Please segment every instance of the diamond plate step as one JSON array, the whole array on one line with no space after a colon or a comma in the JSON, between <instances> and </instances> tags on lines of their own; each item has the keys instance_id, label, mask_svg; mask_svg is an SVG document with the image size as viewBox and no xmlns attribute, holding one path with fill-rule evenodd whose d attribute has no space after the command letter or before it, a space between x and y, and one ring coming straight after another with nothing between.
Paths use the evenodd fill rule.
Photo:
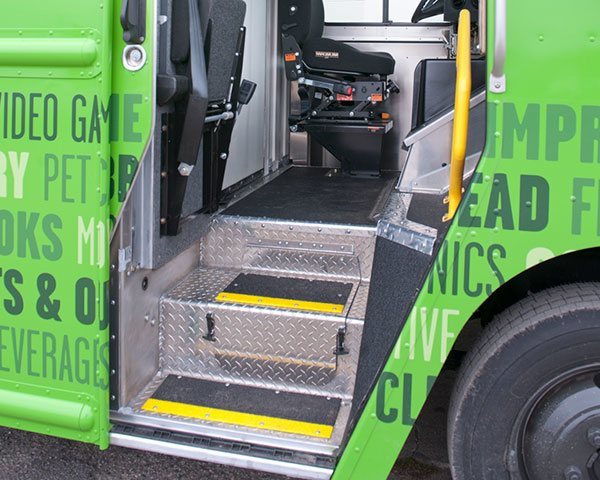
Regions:
<instances>
[{"instance_id":1,"label":"diamond plate step","mask_svg":"<svg viewBox=\"0 0 600 480\"><path fill-rule=\"evenodd\" d=\"M247 427L216 423L202 418L190 418L146 410L142 407L154 394L158 390L170 373L159 372L155 378L134 398L126 408L121 409L116 420L137 424L141 421L145 425L149 424L165 429L195 433L222 440L226 439L240 442L273 447L281 449L287 447L299 452L321 455L335 455L344 438L345 429L349 419L351 403L348 399L342 399L339 414L335 423L332 437L328 439L317 438L274 431L257 430ZM205 377L197 376L202 379Z\"/></svg>"},{"instance_id":2,"label":"diamond plate step","mask_svg":"<svg viewBox=\"0 0 600 480\"><path fill-rule=\"evenodd\" d=\"M377 231L377 227L348 227L337 225L316 224L218 215L212 221L209 232L202 242L201 249L201 264L207 267L228 268L241 268L247 271L270 272L288 275L309 275L368 282L371 274Z\"/></svg>"},{"instance_id":3,"label":"diamond plate step","mask_svg":"<svg viewBox=\"0 0 600 480\"><path fill-rule=\"evenodd\" d=\"M161 371L224 382L232 382L290 391L350 398L353 390L369 286L356 281L342 315L331 315L253 306L218 303L214 299L242 272L237 269L213 268L202 267L193 272L187 279L164 296L161 302ZM343 356L335 356L336 338L340 328L346 328L346 347L350 353ZM215 322L215 341L206 340L208 314ZM304 275L300 278L322 278Z\"/></svg>"}]
</instances>

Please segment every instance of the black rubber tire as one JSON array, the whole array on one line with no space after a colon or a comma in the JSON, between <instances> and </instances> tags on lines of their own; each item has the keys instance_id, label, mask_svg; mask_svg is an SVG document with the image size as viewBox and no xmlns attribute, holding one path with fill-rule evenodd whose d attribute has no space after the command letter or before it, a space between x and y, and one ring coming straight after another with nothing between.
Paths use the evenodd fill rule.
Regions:
<instances>
[{"instance_id":1,"label":"black rubber tire","mask_svg":"<svg viewBox=\"0 0 600 480\"><path fill-rule=\"evenodd\" d=\"M448 427L448 447L452 472L454 480L550 480L529 478L515 459L519 452L509 452L510 438L518 417L531 397L548 379L557 378L571 368L600 365L600 283L565 285L535 294L507 309L492 321L465 359L458 376L449 408Z\"/></svg>"}]
</instances>

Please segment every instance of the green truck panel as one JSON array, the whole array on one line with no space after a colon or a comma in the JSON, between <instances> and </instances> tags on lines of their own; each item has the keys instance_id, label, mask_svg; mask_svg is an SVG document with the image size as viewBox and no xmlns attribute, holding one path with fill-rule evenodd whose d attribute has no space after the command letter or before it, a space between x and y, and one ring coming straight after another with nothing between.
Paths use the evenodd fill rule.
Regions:
<instances>
[{"instance_id":1,"label":"green truck panel","mask_svg":"<svg viewBox=\"0 0 600 480\"><path fill-rule=\"evenodd\" d=\"M373 393L335 473L334 479L385 478L391 470L453 345L467 322L482 304L501 286L529 268L560 255L597 246L600 227L598 164L600 160L600 109L597 105L597 89L600 65L589 61L600 53L600 31L595 20L600 12L597 2L586 0L573 9L549 9L546 1L508 2L507 26L506 94L488 93L488 117L486 150L437 258ZM493 1L488 3L489 52L494 52L495 5Z\"/></svg>"},{"instance_id":2,"label":"green truck panel","mask_svg":"<svg viewBox=\"0 0 600 480\"><path fill-rule=\"evenodd\" d=\"M104 448L108 446L108 324L107 299L108 265L110 144L105 110L112 92L112 4L93 1L74 2L59 0L54 2L23 1L11 6L11 12L0 20L0 77L3 81L0 96L0 199L0 257L1 311L0 338L0 424L97 444Z\"/></svg>"}]
</instances>

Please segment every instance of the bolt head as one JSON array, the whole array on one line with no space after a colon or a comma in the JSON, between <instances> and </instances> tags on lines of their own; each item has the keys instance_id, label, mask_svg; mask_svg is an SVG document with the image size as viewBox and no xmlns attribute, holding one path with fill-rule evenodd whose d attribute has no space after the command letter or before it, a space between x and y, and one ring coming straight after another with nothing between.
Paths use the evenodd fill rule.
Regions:
<instances>
[{"instance_id":1,"label":"bolt head","mask_svg":"<svg viewBox=\"0 0 600 480\"><path fill-rule=\"evenodd\" d=\"M131 45L126 47L123 53L123 61L124 65L128 70L133 71L138 71L145 65L146 61L146 53L144 49L140 46L136 45Z\"/></svg>"},{"instance_id":2,"label":"bolt head","mask_svg":"<svg viewBox=\"0 0 600 480\"><path fill-rule=\"evenodd\" d=\"M593 427L588 430L588 434L587 435L589 443L596 449L600 449L600 427Z\"/></svg>"},{"instance_id":3,"label":"bolt head","mask_svg":"<svg viewBox=\"0 0 600 480\"><path fill-rule=\"evenodd\" d=\"M136 50L132 50L130 54L130 60L134 63L138 63L140 62L142 58L142 54L139 50L135 49Z\"/></svg>"},{"instance_id":4,"label":"bolt head","mask_svg":"<svg viewBox=\"0 0 600 480\"><path fill-rule=\"evenodd\" d=\"M564 476L565 474L565 480L582 480L583 476L582 471L576 466L570 466L565 469Z\"/></svg>"}]
</instances>

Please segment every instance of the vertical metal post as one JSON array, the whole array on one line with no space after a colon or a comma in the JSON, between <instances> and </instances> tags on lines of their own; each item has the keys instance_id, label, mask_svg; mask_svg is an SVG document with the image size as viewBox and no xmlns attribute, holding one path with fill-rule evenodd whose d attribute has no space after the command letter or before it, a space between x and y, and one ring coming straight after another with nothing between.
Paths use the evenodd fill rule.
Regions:
<instances>
[{"instance_id":1,"label":"vertical metal post","mask_svg":"<svg viewBox=\"0 0 600 480\"><path fill-rule=\"evenodd\" d=\"M462 199L465 162L467 150L470 109L470 103L472 88L471 53L471 16L469 10L461 10L457 46L457 73L455 107L454 125L452 143L452 155L450 169L450 189L447 201L448 205L448 213L444 217L444 221L451 221L454 217Z\"/></svg>"},{"instance_id":2,"label":"vertical metal post","mask_svg":"<svg viewBox=\"0 0 600 480\"><path fill-rule=\"evenodd\" d=\"M266 177L272 171L279 159L277 158L278 146L276 134L279 126L276 113L277 107L277 96L276 94L278 86L279 50L280 40L278 18L279 13L278 8L279 2L272 0L268 0L271 4L271 8L267 8L267 50L265 53L268 66L266 92L274 92L267 94L266 105L267 109L265 117L268 127L266 130L265 139L265 154L263 169L263 173Z\"/></svg>"}]
</instances>

